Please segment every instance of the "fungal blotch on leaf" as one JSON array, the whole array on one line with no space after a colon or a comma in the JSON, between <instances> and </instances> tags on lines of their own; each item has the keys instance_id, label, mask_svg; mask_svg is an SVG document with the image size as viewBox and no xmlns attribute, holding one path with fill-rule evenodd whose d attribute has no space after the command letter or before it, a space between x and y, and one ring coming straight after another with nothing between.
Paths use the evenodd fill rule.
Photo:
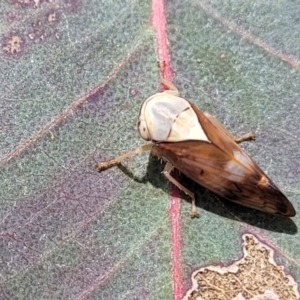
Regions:
<instances>
[{"instance_id":1,"label":"fungal blotch on leaf","mask_svg":"<svg viewBox=\"0 0 300 300\"><path fill-rule=\"evenodd\" d=\"M294 279L291 275L287 275L284 271L284 267L277 265L274 259L274 250L261 242L252 235L248 234L243 234L243 250L244 256L239 260L227 266L213 265L205 267L195 271L192 276L192 287L187 293L184 298L186 300L204 300L209 299L222 300L226 299L237 300L249 299L254 300L261 300L265 299L272 300L295 300L299 299L298 286Z\"/></svg>"}]
</instances>

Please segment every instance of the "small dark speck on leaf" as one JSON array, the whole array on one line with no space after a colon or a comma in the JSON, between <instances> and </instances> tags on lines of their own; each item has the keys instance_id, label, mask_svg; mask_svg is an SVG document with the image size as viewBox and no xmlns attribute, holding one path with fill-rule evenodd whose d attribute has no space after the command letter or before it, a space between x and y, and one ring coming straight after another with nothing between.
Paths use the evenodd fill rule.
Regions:
<instances>
[{"instance_id":1,"label":"small dark speck on leaf","mask_svg":"<svg viewBox=\"0 0 300 300\"><path fill-rule=\"evenodd\" d=\"M23 52L25 44L24 38L21 35L14 33L9 36L4 38L4 40L2 44L3 51L10 55L17 55Z\"/></svg>"}]
</instances>

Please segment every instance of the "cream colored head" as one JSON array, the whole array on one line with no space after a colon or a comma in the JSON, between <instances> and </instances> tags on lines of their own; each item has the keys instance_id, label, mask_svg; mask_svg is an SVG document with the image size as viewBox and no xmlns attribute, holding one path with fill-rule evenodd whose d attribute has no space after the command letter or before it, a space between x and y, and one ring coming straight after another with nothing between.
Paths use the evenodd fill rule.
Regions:
<instances>
[{"instance_id":1,"label":"cream colored head","mask_svg":"<svg viewBox=\"0 0 300 300\"><path fill-rule=\"evenodd\" d=\"M176 142L188 140L196 140L209 141L199 122L197 116L188 101L167 91L153 95L145 100L141 107L138 122L138 131L141 137L145 140L149 140L157 142Z\"/></svg>"}]
</instances>

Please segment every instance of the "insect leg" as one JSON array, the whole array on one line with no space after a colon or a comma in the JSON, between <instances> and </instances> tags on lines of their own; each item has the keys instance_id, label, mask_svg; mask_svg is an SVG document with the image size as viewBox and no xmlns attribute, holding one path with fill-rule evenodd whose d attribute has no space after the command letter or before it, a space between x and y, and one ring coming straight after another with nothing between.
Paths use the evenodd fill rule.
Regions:
<instances>
[{"instance_id":1,"label":"insect leg","mask_svg":"<svg viewBox=\"0 0 300 300\"><path fill-rule=\"evenodd\" d=\"M237 143L238 143L249 140L253 140L255 139L255 135L251 132L245 134L239 137L235 137L213 116L207 113L205 113L205 116L217 127L219 131L223 131L228 137L232 139Z\"/></svg>"},{"instance_id":2,"label":"insect leg","mask_svg":"<svg viewBox=\"0 0 300 300\"><path fill-rule=\"evenodd\" d=\"M255 136L252 132L248 132L250 133L247 133L239 137L235 137L234 139L236 143L239 143L244 141L255 140Z\"/></svg>"},{"instance_id":3,"label":"insect leg","mask_svg":"<svg viewBox=\"0 0 300 300\"><path fill-rule=\"evenodd\" d=\"M187 195L191 197L192 201L192 207L191 216L192 218L199 217L199 212L198 214L197 209L195 203L195 194L190 191L182 185L173 177L170 174L174 168L174 167L171 163L167 162L162 173L163 175L164 173L165 177L177 187L181 190L185 192Z\"/></svg>"},{"instance_id":4,"label":"insect leg","mask_svg":"<svg viewBox=\"0 0 300 300\"><path fill-rule=\"evenodd\" d=\"M134 156L142 153L146 151L150 151L152 149L153 145L154 144L146 144L130 152L124 154L111 160L104 162L98 163L97 166L99 172L109 168L118 164L124 160L128 158L130 158Z\"/></svg>"}]
</instances>

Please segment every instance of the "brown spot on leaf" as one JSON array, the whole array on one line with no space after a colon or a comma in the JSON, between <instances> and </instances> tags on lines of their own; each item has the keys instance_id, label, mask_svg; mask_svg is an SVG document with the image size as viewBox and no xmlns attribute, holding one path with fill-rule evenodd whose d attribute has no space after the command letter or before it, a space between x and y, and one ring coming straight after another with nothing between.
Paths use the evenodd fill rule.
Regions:
<instances>
[{"instance_id":1,"label":"brown spot on leaf","mask_svg":"<svg viewBox=\"0 0 300 300\"><path fill-rule=\"evenodd\" d=\"M192 280L193 286L187 293L184 298L186 300L199 299L210 299L221 300L225 299L240 300L246 299L257 300L268 299L295 300L299 299L298 287L293 277L285 274L283 266L278 266L274 260L274 253L273 249L262 243L252 235L244 233L243 238L244 254L243 258L226 267L221 265L204 267L194 272L192 276Z\"/></svg>"},{"instance_id":2,"label":"brown spot on leaf","mask_svg":"<svg viewBox=\"0 0 300 300\"><path fill-rule=\"evenodd\" d=\"M48 13L47 16L47 20L50 24L54 24L54 23L58 22L58 16L57 12L53 11L52 11Z\"/></svg>"},{"instance_id":3,"label":"brown spot on leaf","mask_svg":"<svg viewBox=\"0 0 300 300\"><path fill-rule=\"evenodd\" d=\"M43 19L31 23L31 27L28 32L28 35L29 39L34 41L35 42L43 42L47 39L51 38L51 37L56 39L57 40L61 39L61 35L57 30L55 25L59 22L59 16L58 12L52 9L45 14L45 15Z\"/></svg>"},{"instance_id":4,"label":"brown spot on leaf","mask_svg":"<svg viewBox=\"0 0 300 300\"><path fill-rule=\"evenodd\" d=\"M7 38L4 39L4 41L3 50L8 54L14 55L19 54L23 51L24 47L24 39L18 34L13 34Z\"/></svg>"}]
</instances>

